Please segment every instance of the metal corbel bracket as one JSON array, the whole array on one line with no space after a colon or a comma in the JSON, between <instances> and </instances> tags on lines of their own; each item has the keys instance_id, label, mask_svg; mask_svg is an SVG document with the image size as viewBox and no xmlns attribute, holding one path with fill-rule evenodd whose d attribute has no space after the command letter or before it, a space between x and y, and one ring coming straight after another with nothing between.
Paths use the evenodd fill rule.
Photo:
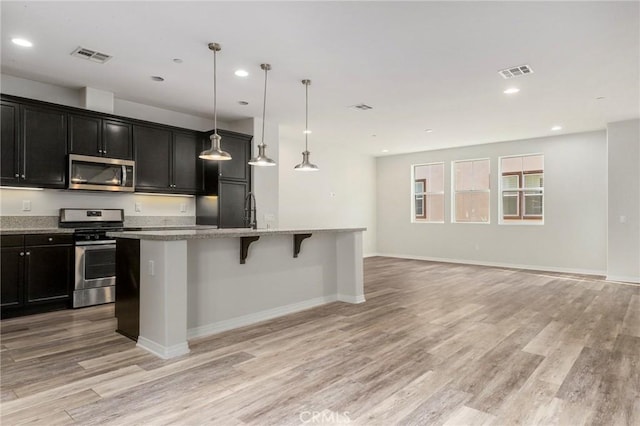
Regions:
<instances>
[{"instance_id":1,"label":"metal corbel bracket","mask_svg":"<svg viewBox=\"0 0 640 426\"><path fill-rule=\"evenodd\" d=\"M240 256L240 264L245 264L248 255L248 251L250 244L256 241L261 237L257 236L244 236L246 237L241 237Z\"/></svg>"},{"instance_id":2,"label":"metal corbel bracket","mask_svg":"<svg viewBox=\"0 0 640 426\"><path fill-rule=\"evenodd\" d=\"M306 233L304 234L294 234L293 243L293 258L297 258L301 250L301 247L302 241L312 236L312 234L310 233Z\"/></svg>"}]
</instances>

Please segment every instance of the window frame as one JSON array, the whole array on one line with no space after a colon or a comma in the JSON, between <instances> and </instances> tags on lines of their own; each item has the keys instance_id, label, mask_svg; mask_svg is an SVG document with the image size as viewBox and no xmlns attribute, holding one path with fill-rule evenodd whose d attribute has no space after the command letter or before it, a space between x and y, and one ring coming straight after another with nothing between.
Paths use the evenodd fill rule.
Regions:
<instances>
[{"instance_id":1,"label":"window frame","mask_svg":"<svg viewBox=\"0 0 640 426\"><path fill-rule=\"evenodd\" d=\"M474 224L487 225L491 224L491 159L489 156L484 158L477 158L451 161L451 224ZM485 190L470 190L456 191L455 187L456 183L456 178L455 174L456 168L454 164L468 162L475 162L478 161L488 161L489 167L489 189ZM487 221L456 221L456 203L455 199L457 193L489 193L488 199L489 199L488 205Z\"/></svg>"},{"instance_id":2,"label":"window frame","mask_svg":"<svg viewBox=\"0 0 640 426\"><path fill-rule=\"evenodd\" d=\"M544 164L544 153L529 153L527 154L508 155L498 157L498 172L499 176L498 183L499 188L498 193L498 224L510 226L537 226L544 225L545 215L545 194L544 187L525 188L525 175L542 175L543 180L545 175ZM530 156L542 156L543 168L538 170L502 173L502 160L509 158L522 158ZM526 215L525 206L525 193L532 191L541 191L535 196L542 195L542 215ZM504 211L504 192L518 192L518 205L519 215L505 218ZM503 176L509 176L511 175L519 175L519 187L516 189L503 189Z\"/></svg>"},{"instance_id":3,"label":"window frame","mask_svg":"<svg viewBox=\"0 0 640 426\"><path fill-rule=\"evenodd\" d=\"M424 223L435 224L444 224L446 216L445 199L446 189L445 174L445 161L435 161L437 162L421 163L411 165L411 204L410 209L411 219L411 223L426 224ZM428 179L416 179L415 167L426 166L435 166L440 164L442 167L442 181L443 179L442 192L438 191L434 192L428 191ZM427 214L428 204L427 199L429 195L442 195L443 202L442 209L442 221L429 220ZM421 195L415 192L415 184L420 181L424 181L424 192L421 193L423 206L423 217L416 216L416 197Z\"/></svg>"}]
</instances>

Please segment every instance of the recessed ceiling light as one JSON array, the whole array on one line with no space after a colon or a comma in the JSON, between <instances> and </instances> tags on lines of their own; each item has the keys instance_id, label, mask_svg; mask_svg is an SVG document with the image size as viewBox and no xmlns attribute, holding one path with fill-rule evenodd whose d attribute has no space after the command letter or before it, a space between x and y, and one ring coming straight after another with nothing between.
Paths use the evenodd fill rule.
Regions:
<instances>
[{"instance_id":1,"label":"recessed ceiling light","mask_svg":"<svg viewBox=\"0 0 640 426\"><path fill-rule=\"evenodd\" d=\"M250 74L245 70L239 69L234 72L235 75L239 77L246 77Z\"/></svg>"},{"instance_id":2,"label":"recessed ceiling light","mask_svg":"<svg viewBox=\"0 0 640 426\"><path fill-rule=\"evenodd\" d=\"M163 77L157 76L151 76L151 79L154 81L159 82L163 82L165 79Z\"/></svg>"},{"instance_id":3,"label":"recessed ceiling light","mask_svg":"<svg viewBox=\"0 0 640 426\"><path fill-rule=\"evenodd\" d=\"M390 151L388 149L384 149L380 152L386 153Z\"/></svg>"},{"instance_id":4,"label":"recessed ceiling light","mask_svg":"<svg viewBox=\"0 0 640 426\"><path fill-rule=\"evenodd\" d=\"M33 45L33 43L25 39L19 38L13 38L12 41L15 44L24 47L32 47Z\"/></svg>"},{"instance_id":5,"label":"recessed ceiling light","mask_svg":"<svg viewBox=\"0 0 640 426\"><path fill-rule=\"evenodd\" d=\"M245 106L249 104L249 102L245 101L241 101L243 100L239 101L238 100L238 104Z\"/></svg>"},{"instance_id":6,"label":"recessed ceiling light","mask_svg":"<svg viewBox=\"0 0 640 426\"><path fill-rule=\"evenodd\" d=\"M179 64L183 63L183 60L179 58L175 58L171 60L174 61L172 62Z\"/></svg>"},{"instance_id":7,"label":"recessed ceiling light","mask_svg":"<svg viewBox=\"0 0 640 426\"><path fill-rule=\"evenodd\" d=\"M562 129L562 126L556 125L552 127L551 130L554 131L558 131Z\"/></svg>"},{"instance_id":8,"label":"recessed ceiling light","mask_svg":"<svg viewBox=\"0 0 640 426\"><path fill-rule=\"evenodd\" d=\"M307 129L308 130L304 130L303 133L304 134L311 134L312 132L311 130Z\"/></svg>"},{"instance_id":9,"label":"recessed ceiling light","mask_svg":"<svg viewBox=\"0 0 640 426\"><path fill-rule=\"evenodd\" d=\"M519 92L521 90L518 88L513 87L511 88L505 89L503 93L508 94L514 94Z\"/></svg>"},{"instance_id":10,"label":"recessed ceiling light","mask_svg":"<svg viewBox=\"0 0 640 426\"><path fill-rule=\"evenodd\" d=\"M595 98L597 100L602 100L606 98L604 96L600 96Z\"/></svg>"},{"instance_id":11,"label":"recessed ceiling light","mask_svg":"<svg viewBox=\"0 0 640 426\"><path fill-rule=\"evenodd\" d=\"M433 132L433 129L425 129L425 132L429 133Z\"/></svg>"}]
</instances>

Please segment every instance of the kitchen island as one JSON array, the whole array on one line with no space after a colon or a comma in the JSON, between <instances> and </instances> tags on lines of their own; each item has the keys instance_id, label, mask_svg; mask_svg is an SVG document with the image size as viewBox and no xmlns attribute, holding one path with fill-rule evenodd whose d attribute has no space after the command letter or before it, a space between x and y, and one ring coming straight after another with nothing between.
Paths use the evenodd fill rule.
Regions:
<instances>
[{"instance_id":1,"label":"kitchen island","mask_svg":"<svg viewBox=\"0 0 640 426\"><path fill-rule=\"evenodd\" d=\"M111 232L107 234L117 239L117 257L116 314L119 332L137 340L137 345L163 358L172 358L189 352L189 339L213 334L335 301L354 303L364 302L362 252L362 228L316 229L230 229Z\"/></svg>"}]
</instances>

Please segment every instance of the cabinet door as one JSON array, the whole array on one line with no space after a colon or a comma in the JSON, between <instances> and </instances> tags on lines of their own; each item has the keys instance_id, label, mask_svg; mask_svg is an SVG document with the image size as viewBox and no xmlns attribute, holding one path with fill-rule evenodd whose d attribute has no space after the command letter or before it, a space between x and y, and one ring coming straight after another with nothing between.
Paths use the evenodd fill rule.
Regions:
<instances>
[{"instance_id":1,"label":"cabinet door","mask_svg":"<svg viewBox=\"0 0 640 426\"><path fill-rule=\"evenodd\" d=\"M21 116L22 124L21 129L23 162L22 166L23 182L30 185L53 188L66 188L67 125L66 114L61 111L44 107L22 106Z\"/></svg>"},{"instance_id":2,"label":"cabinet door","mask_svg":"<svg viewBox=\"0 0 640 426\"><path fill-rule=\"evenodd\" d=\"M194 194L198 191L197 177L198 151L199 142L197 134L174 132L173 180L174 190L181 192Z\"/></svg>"},{"instance_id":3,"label":"cabinet door","mask_svg":"<svg viewBox=\"0 0 640 426\"><path fill-rule=\"evenodd\" d=\"M1 116L0 121L1 125L0 154L0 163L1 180L2 184L14 184L18 182L20 177L20 171L19 166L20 162L19 135L19 105L11 102L2 101L1 106Z\"/></svg>"},{"instance_id":4,"label":"cabinet door","mask_svg":"<svg viewBox=\"0 0 640 426\"><path fill-rule=\"evenodd\" d=\"M136 172L136 190L140 189L145 190L159 190L166 191L170 188L171 182L170 177L172 137L171 131L159 128L155 128L143 126L133 126L133 134L135 150Z\"/></svg>"},{"instance_id":5,"label":"cabinet door","mask_svg":"<svg viewBox=\"0 0 640 426\"><path fill-rule=\"evenodd\" d=\"M71 278L73 254L73 246L25 246L25 271L26 303L38 302L69 299L71 287Z\"/></svg>"},{"instance_id":6,"label":"cabinet door","mask_svg":"<svg viewBox=\"0 0 640 426\"><path fill-rule=\"evenodd\" d=\"M219 176L225 179L249 180L249 167L248 162L250 158L251 148L251 138L243 138L230 133L220 131L219 134L221 137L221 148L232 156L232 160L219 162Z\"/></svg>"},{"instance_id":7,"label":"cabinet door","mask_svg":"<svg viewBox=\"0 0 640 426\"><path fill-rule=\"evenodd\" d=\"M1 254L0 285L1 289L0 302L2 307L18 307L23 305L23 293L24 249L23 247L13 247L11 248L3 248L0 250Z\"/></svg>"},{"instance_id":8,"label":"cabinet door","mask_svg":"<svg viewBox=\"0 0 640 426\"><path fill-rule=\"evenodd\" d=\"M221 180L219 183L219 228L238 228L248 226L245 220L244 201L247 192L247 184L243 182Z\"/></svg>"},{"instance_id":9,"label":"cabinet door","mask_svg":"<svg viewBox=\"0 0 640 426\"><path fill-rule=\"evenodd\" d=\"M131 160L133 157L132 136L131 125L123 122L110 120L103 120L103 134L102 138L103 142L102 147L102 154L106 157Z\"/></svg>"},{"instance_id":10,"label":"cabinet door","mask_svg":"<svg viewBox=\"0 0 640 426\"><path fill-rule=\"evenodd\" d=\"M92 156L99 156L102 154L101 131L101 125L102 121L100 118L81 115L69 115L69 152L77 154Z\"/></svg>"}]
</instances>

